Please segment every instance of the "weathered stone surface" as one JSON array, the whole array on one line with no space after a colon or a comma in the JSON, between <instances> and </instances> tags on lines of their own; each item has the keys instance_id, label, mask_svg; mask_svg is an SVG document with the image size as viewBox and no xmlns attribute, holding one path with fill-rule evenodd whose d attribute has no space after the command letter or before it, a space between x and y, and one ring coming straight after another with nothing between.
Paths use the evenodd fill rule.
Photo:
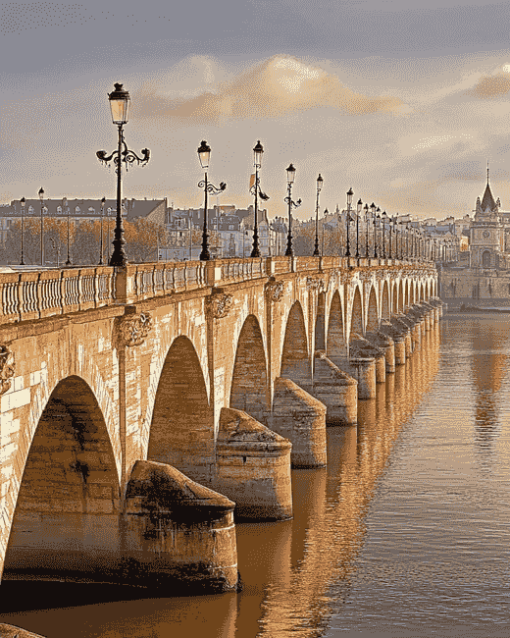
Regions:
<instances>
[{"instance_id":1,"label":"weathered stone surface","mask_svg":"<svg viewBox=\"0 0 510 638\"><path fill-rule=\"evenodd\" d=\"M290 441L271 430L243 411L230 408L222 408L221 412L216 451L217 455L217 463L214 488L236 502L236 517L260 520L276 520L290 518L292 514L291 465L290 457L292 445Z\"/></svg>"},{"instance_id":2,"label":"weathered stone surface","mask_svg":"<svg viewBox=\"0 0 510 638\"><path fill-rule=\"evenodd\" d=\"M379 348L384 351L385 361L385 373L395 373L395 351L394 340L389 335L385 334L379 330L365 333L366 339ZM377 383L381 382L382 374L378 372Z\"/></svg>"},{"instance_id":3,"label":"weathered stone surface","mask_svg":"<svg viewBox=\"0 0 510 638\"><path fill-rule=\"evenodd\" d=\"M326 406L290 380L278 377L275 381L275 387L272 414L269 423L273 430L291 441L292 445L291 459L292 467L317 467L325 465L327 461L326 428Z\"/></svg>"},{"instance_id":4,"label":"weathered stone surface","mask_svg":"<svg viewBox=\"0 0 510 638\"><path fill-rule=\"evenodd\" d=\"M45 638L38 634L33 633L19 627L3 623L0 623L0 638Z\"/></svg>"},{"instance_id":5,"label":"weathered stone surface","mask_svg":"<svg viewBox=\"0 0 510 638\"><path fill-rule=\"evenodd\" d=\"M312 391L313 396L326 406L327 411L326 416L327 425L351 425L357 423L358 382L332 362L323 351L316 351L315 364L314 383Z\"/></svg>"},{"instance_id":6,"label":"weathered stone surface","mask_svg":"<svg viewBox=\"0 0 510 638\"><path fill-rule=\"evenodd\" d=\"M123 528L123 566L126 580L141 584L157 582L174 586L180 583L203 591L212 590L223 591L236 588L238 581L236 540L233 512L235 504L226 497L196 483L174 468L166 464L148 461L136 461L126 491L125 510L122 518Z\"/></svg>"}]
</instances>

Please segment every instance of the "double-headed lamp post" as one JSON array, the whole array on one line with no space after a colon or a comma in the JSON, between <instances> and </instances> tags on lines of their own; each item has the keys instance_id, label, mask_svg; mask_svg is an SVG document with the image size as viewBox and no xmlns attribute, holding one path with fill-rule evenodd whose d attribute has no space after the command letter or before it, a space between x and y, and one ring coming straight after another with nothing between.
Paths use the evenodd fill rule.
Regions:
<instances>
[{"instance_id":1,"label":"double-headed lamp post","mask_svg":"<svg viewBox=\"0 0 510 638\"><path fill-rule=\"evenodd\" d=\"M359 247L359 219L363 204L361 199L359 199L357 203L356 218L356 257L358 260L360 256Z\"/></svg>"},{"instance_id":2,"label":"double-headed lamp post","mask_svg":"<svg viewBox=\"0 0 510 638\"><path fill-rule=\"evenodd\" d=\"M365 256L368 260L369 256L369 223L370 225L369 218L369 208L368 203L366 203L363 209L365 213L365 221L366 239Z\"/></svg>"},{"instance_id":3,"label":"double-headed lamp post","mask_svg":"<svg viewBox=\"0 0 510 638\"><path fill-rule=\"evenodd\" d=\"M20 200L21 210L21 235L20 258L20 265L24 265L24 212L26 203L26 199L24 197Z\"/></svg>"},{"instance_id":4,"label":"double-headed lamp post","mask_svg":"<svg viewBox=\"0 0 510 638\"><path fill-rule=\"evenodd\" d=\"M67 266L71 265L70 252L70 215L71 209L67 202L67 198L65 196L62 201L62 212L65 214L67 207L67 258L65 264Z\"/></svg>"},{"instance_id":5,"label":"double-headed lamp post","mask_svg":"<svg viewBox=\"0 0 510 638\"><path fill-rule=\"evenodd\" d=\"M288 204L288 225L287 246L285 256L293 257L292 238L292 208L298 208L301 204L301 199L298 199L295 203L292 199L292 187L294 180L296 170L291 163L286 170L287 174L287 182L288 194L286 198L284 198L284 202Z\"/></svg>"},{"instance_id":6,"label":"double-headed lamp post","mask_svg":"<svg viewBox=\"0 0 510 638\"><path fill-rule=\"evenodd\" d=\"M374 258L378 258L377 249L377 235L376 222L377 224L376 208L375 203L372 203L370 207L372 214L374 229L374 235L373 239L374 245Z\"/></svg>"},{"instance_id":7,"label":"double-headed lamp post","mask_svg":"<svg viewBox=\"0 0 510 638\"><path fill-rule=\"evenodd\" d=\"M354 194L351 187L346 195L347 195L347 203L346 226L346 257L350 257L350 226L351 218L350 214L353 194Z\"/></svg>"},{"instance_id":8,"label":"double-headed lamp post","mask_svg":"<svg viewBox=\"0 0 510 638\"><path fill-rule=\"evenodd\" d=\"M382 258L386 260L386 243L385 236L386 226L386 222L388 218L386 212L387 211L384 211L381 216L382 224Z\"/></svg>"},{"instance_id":9,"label":"double-headed lamp post","mask_svg":"<svg viewBox=\"0 0 510 638\"><path fill-rule=\"evenodd\" d=\"M319 195L322 189L323 185L323 179L320 173L317 179L316 207L316 225L315 242L315 246L313 256L320 256L319 247L318 225L319 205Z\"/></svg>"},{"instance_id":10,"label":"double-headed lamp post","mask_svg":"<svg viewBox=\"0 0 510 638\"><path fill-rule=\"evenodd\" d=\"M254 196L254 222L253 245L251 256L253 258L258 258L261 256L259 244L258 227L258 196L263 200L267 200L270 198L260 189L259 170L261 167L262 161L262 157L264 150L259 140L253 149L254 157L255 177L255 181L253 185L250 189L250 193Z\"/></svg>"},{"instance_id":11,"label":"double-headed lamp post","mask_svg":"<svg viewBox=\"0 0 510 638\"><path fill-rule=\"evenodd\" d=\"M205 173L204 179L199 182L198 187L204 190L204 216L202 240L202 250L200 254L200 261L207 261L211 259L208 242L208 224L207 220L208 194L216 195L225 190L227 184L223 182L220 183L219 188L208 182L208 172L210 161L211 149L205 140L202 140L201 145L197 150L201 166Z\"/></svg>"},{"instance_id":12,"label":"double-headed lamp post","mask_svg":"<svg viewBox=\"0 0 510 638\"><path fill-rule=\"evenodd\" d=\"M117 200L116 223L113 242L114 248L109 265L124 268L127 264L127 258L124 248L125 243L122 216L122 163L124 162L127 171L130 164L136 163L145 166L150 158L150 151L146 148L141 151L142 158L128 148L124 138L123 127L128 121L128 115L130 100L130 96L121 83L115 83L113 92L109 94L109 99L113 124L118 125L118 148L109 155L104 150L97 151L96 155L100 162L109 165L112 161L116 167L117 179Z\"/></svg>"},{"instance_id":13,"label":"double-headed lamp post","mask_svg":"<svg viewBox=\"0 0 510 638\"><path fill-rule=\"evenodd\" d=\"M100 252L99 265L103 265L103 225L104 211L104 207L106 199L104 196L101 201L101 212L100 233Z\"/></svg>"},{"instance_id":14,"label":"double-headed lamp post","mask_svg":"<svg viewBox=\"0 0 510 638\"><path fill-rule=\"evenodd\" d=\"M41 266L44 266L44 216L43 218L44 213L47 209L44 204L44 191L42 187L41 187L38 193L40 200L41 204L40 211L40 250Z\"/></svg>"}]
</instances>

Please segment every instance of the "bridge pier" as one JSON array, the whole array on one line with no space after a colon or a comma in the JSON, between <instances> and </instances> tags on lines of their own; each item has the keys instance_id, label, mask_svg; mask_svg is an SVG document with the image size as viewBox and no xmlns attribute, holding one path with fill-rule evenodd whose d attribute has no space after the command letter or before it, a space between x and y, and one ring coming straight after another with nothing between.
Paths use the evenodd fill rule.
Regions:
<instances>
[{"instance_id":1,"label":"bridge pier","mask_svg":"<svg viewBox=\"0 0 510 638\"><path fill-rule=\"evenodd\" d=\"M271 430L243 411L222 407L221 412L216 452L217 464L213 485L216 490L236 502L236 518L263 520L279 520L292 518L291 461L291 442Z\"/></svg>"},{"instance_id":2,"label":"bridge pier","mask_svg":"<svg viewBox=\"0 0 510 638\"><path fill-rule=\"evenodd\" d=\"M269 428L292 442L291 462L293 468L307 468L325 466L327 461L326 424L326 406L289 379L279 378L275 379L273 410L268 422Z\"/></svg>"},{"instance_id":3,"label":"bridge pier","mask_svg":"<svg viewBox=\"0 0 510 638\"><path fill-rule=\"evenodd\" d=\"M384 354L385 369L385 373L394 373L395 369L395 348L393 339L389 336L378 330L373 332L370 331L366 333L365 338L374 346L382 350ZM377 381L378 383L385 381L386 377L381 381L378 379L383 377L380 372Z\"/></svg>"},{"instance_id":4,"label":"bridge pier","mask_svg":"<svg viewBox=\"0 0 510 638\"><path fill-rule=\"evenodd\" d=\"M357 423L358 382L348 374L343 371L328 358L323 351L315 351L315 368L313 380L313 396L326 406L326 425L352 425Z\"/></svg>"},{"instance_id":5,"label":"bridge pier","mask_svg":"<svg viewBox=\"0 0 510 638\"><path fill-rule=\"evenodd\" d=\"M151 461L136 461L127 485L124 512L121 521L122 554L121 561L122 582L137 585L153 585L172 586L179 589L186 586L198 591L224 591L236 589L238 581L236 536L233 513L235 504L226 497L196 483L171 466Z\"/></svg>"},{"instance_id":6,"label":"bridge pier","mask_svg":"<svg viewBox=\"0 0 510 638\"><path fill-rule=\"evenodd\" d=\"M358 398L362 400L365 399L372 399L376 397L376 359L373 357L363 357L350 357L349 362L349 372L358 382Z\"/></svg>"}]
</instances>

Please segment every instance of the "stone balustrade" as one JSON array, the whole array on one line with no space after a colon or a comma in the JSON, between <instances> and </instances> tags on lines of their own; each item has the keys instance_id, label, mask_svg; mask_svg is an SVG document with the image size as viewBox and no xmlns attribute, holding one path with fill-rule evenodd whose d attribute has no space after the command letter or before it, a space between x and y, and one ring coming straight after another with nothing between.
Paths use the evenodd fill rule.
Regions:
<instances>
[{"instance_id":1,"label":"stone balustrade","mask_svg":"<svg viewBox=\"0 0 510 638\"><path fill-rule=\"evenodd\" d=\"M124 303L137 303L156 297L265 278L281 274L321 272L334 269L349 271L358 268L397 267L408 265L414 268L430 268L429 262L399 262L395 260L366 258L320 257L283 257L279 256L259 259L245 258L222 259L205 262L201 261L188 261L133 264L122 270L106 266L98 267L43 270L27 270L20 272L0 274L0 324L37 319Z\"/></svg>"}]
</instances>

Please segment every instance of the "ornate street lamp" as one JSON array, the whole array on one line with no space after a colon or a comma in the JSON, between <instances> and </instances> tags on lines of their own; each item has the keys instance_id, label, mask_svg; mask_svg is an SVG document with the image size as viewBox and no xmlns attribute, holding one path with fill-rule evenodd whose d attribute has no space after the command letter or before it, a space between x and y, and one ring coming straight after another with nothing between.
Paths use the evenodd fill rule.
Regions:
<instances>
[{"instance_id":1,"label":"ornate street lamp","mask_svg":"<svg viewBox=\"0 0 510 638\"><path fill-rule=\"evenodd\" d=\"M117 176L117 201L116 224L113 243L114 250L108 265L123 268L127 265L127 258L124 248L125 241L123 236L122 205L122 162L124 162L127 171L129 166L135 162L144 166L149 162L151 152L146 148L141 151L142 158L128 148L124 138L123 127L128 121L128 115L130 99L129 94L120 83L114 83L115 90L109 94L109 99L113 124L118 125L118 148L109 155L104 150L97 151L96 155L100 162L108 165L113 162Z\"/></svg>"},{"instance_id":2,"label":"ornate street lamp","mask_svg":"<svg viewBox=\"0 0 510 638\"><path fill-rule=\"evenodd\" d=\"M20 261L20 265L24 265L24 213L26 202L25 198L24 197L20 200L21 210L21 240Z\"/></svg>"},{"instance_id":3,"label":"ornate street lamp","mask_svg":"<svg viewBox=\"0 0 510 638\"><path fill-rule=\"evenodd\" d=\"M382 251L382 258L386 260L386 245L385 234L386 222L388 218L386 212L387 211L384 211L381 216L382 224L382 230L383 228L382 237L383 242Z\"/></svg>"},{"instance_id":4,"label":"ornate street lamp","mask_svg":"<svg viewBox=\"0 0 510 638\"><path fill-rule=\"evenodd\" d=\"M357 203L356 218L356 257L358 260L360 256L359 249L359 219L363 204L361 199L359 199Z\"/></svg>"},{"instance_id":5,"label":"ornate street lamp","mask_svg":"<svg viewBox=\"0 0 510 638\"><path fill-rule=\"evenodd\" d=\"M100 233L100 254L99 265L103 265L103 228L104 208L105 202L106 200L104 196L101 201L101 212Z\"/></svg>"},{"instance_id":6,"label":"ornate street lamp","mask_svg":"<svg viewBox=\"0 0 510 638\"><path fill-rule=\"evenodd\" d=\"M293 257L292 238L292 208L298 208L301 204L301 199L298 199L295 203L292 199L292 185L294 181L295 173L296 170L291 163L286 170L287 174L287 181L288 195L284 198L284 202L288 204L288 227L287 246L285 256Z\"/></svg>"},{"instance_id":7,"label":"ornate street lamp","mask_svg":"<svg viewBox=\"0 0 510 638\"><path fill-rule=\"evenodd\" d=\"M323 185L323 179L320 173L317 179L316 209L316 226L315 243L315 247L313 255L318 256L320 255L319 248L318 225L319 203L319 195L322 189Z\"/></svg>"},{"instance_id":8,"label":"ornate street lamp","mask_svg":"<svg viewBox=\"0 0 510 638\"><path fill-rule=\"evenodd\" d=\"M261 256L259 247L258 226L258 197L265 201L270 198L260 189L259 174L259 169L261 168L262 156L264 151L259 139L257 143L253 149L254 157L255 177L255 181L253 185L250 189L250 193L254 196L254 221L253 248L251 254L251 258L257 258Z\"/></svg>"},{"instance_id":9,"label":"ornate street lamp","mask_svg":"<svg viewBox=\"0 0 510 638\"><path fill-rule=\"evenodd\" d=\"M71 265L70 252L70 206L69 206L66 198L64 197L62 201L62 212L65 213L67 207L67 258L65 264L67 266Z\"/></svg>"},{"instance_id":10,"label":"ornate street lamp","mask_svg":"<svg viewBox=\"0 0 510 638\"><path fill-rule=\"evenodd\" d=\"M376 258L378 257L377 248L377 226L381 224L381 219L380 215L375 216L375 213L374 216L374 257Z\"/></svg>"},{"instance_id":11,"label":"ornate street lamp","mask_svg":"<svg viewBox=\"0 0 510 638\"><path fill-rule=\"evenodd\" d=\"M43 215L45 210L48 211L44 204L44 191L42 187L41 187L38 193L40 200L41 204L40 209L40 250L41 266L44 266L44 228Z\"/></svg>"},{"instance_id":12,"label":"ornate street lamp","mask_svg":"<svg viewBox=\"0 0 510 638\"><path fill-rule=\"evenodd\" d=\"M350 214L353 194L352 186L347 193L347 203L346 226L346 257L350 257L350 236L349 238L350 230L350 226L351 218Z\"/></svg>"},{"instance_id":13,"label":"ornate street lamp","mask_svg":"<svg viewBox=\"0 0 510 638\"><path fill-rule=\"evenodd\" d=\"M374 229L374 258L378 258L377 249L377 232L376 227L377 229L376 220L380 218L376 215L376 207L374 203L372 203L370 207L370 209L372 213Z\"/></svg>"},{"instance_id":14,"label":"ornate street lamp","mask_svg":"<svg viewBox=\"0 0 510 638\"><path fill-rule=\"evenodd\" d=\"M109 265L110 259L110 218L112 210L111 207L108 207L107 212L107 262Z\"/></svg>"},{"instance_id":15,"label":"ornate street lamp","mask_svg":"<svg viewBox=\"0 0 510 638\"><path fill-rule=\"evenodd\" d=\"M365 255L365 256L368 260L369 257L369 223L370 225L369 216L369 210L368 203L366 203L363 209L365 213L366 238Z\"/></svg>"},{"instance_id":16,"label":"ornate street lamp","mask_svg":"<svg viewBox=\"0 0 510 638\"><path fill-rule=\"evenodd\" d=\"M199 182L198 187L204 189L204 216L202 240L202 250L199 257L201 261L207 261L211 259L208 242L208 225L207 221L208 193L212 195L217 195L226 189L226 183L222 182L220 183L219 188L208 182L208 170L210 161L211 149L205 140L202 140L201 145L197 150L201 166L205 173L204 179Z\"/></svg>"}]
</instances>

